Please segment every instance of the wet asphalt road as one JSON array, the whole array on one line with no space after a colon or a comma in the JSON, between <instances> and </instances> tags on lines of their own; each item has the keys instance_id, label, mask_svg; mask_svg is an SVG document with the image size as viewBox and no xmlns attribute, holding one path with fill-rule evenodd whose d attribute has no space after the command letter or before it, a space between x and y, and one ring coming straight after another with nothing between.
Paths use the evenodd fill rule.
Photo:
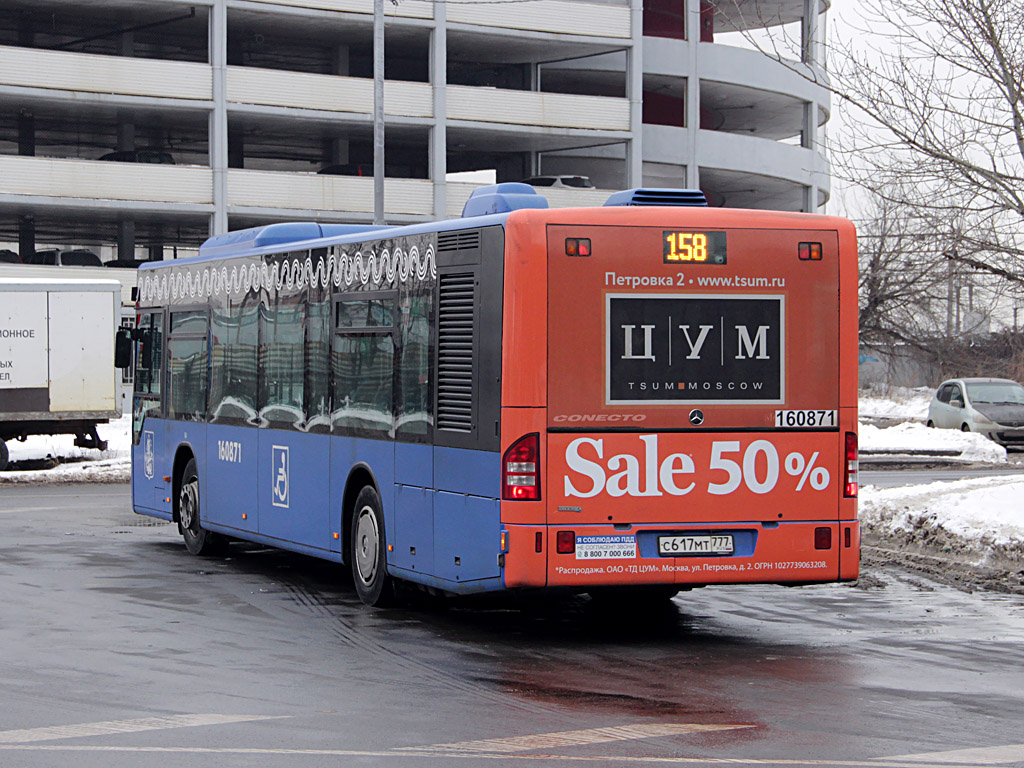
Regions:
<instances>
[{"instance_id":1,"label":"wet asphalt road","mask_svg":"<svg viewBox=\"0 0 1024 768\"><path fill-rule=\"evenodd\" d=\"M636 613L596 608L584 599L377 610L362 607L337 566L294 555L237 544L228 559L208 560L188 556L174 527L131 514L126 486L7 487L0 485L0 766L291 766L684 765L853 766L1024 765L1024 599L965 594L888 571L869 573L860 586L708 588L681 595L661 609Z\"/></svg>"}]
</instances>

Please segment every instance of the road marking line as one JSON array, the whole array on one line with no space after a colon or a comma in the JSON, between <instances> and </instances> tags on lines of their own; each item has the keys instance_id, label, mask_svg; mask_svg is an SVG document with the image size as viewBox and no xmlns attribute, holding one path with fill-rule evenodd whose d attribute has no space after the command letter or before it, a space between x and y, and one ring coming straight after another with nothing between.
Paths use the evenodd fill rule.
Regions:
<instances>
[{"instance_id":1,"label":"road marking line","mask_svg":"<svg viewBox=\"0 0 1024 768\"><path fill-rule=\"evenodd\" d=\"M996 765L1024 761L1024 744L965 749L949 751L902 755L883 759L888 760L895 760L945 763L971 763L977 765Z\"/></svg>"},{"instance_id":2,"label":"road marking line","mask_svg":"<svg viewBox=\"0 0 1024 768\"><path fill-rule=\"evenodd\" d=\"M700 732L728 730L755 727L750 725L654 724L630 725L480 740L415 747L398 748L402 750L414 750L424 752L465 752L510 753L544 748L548 749L668 736Z\"/></svg>"},{"instance_id":3,"label":"road marking line","mask_svg":"<svg viewBox=\"0 0 1024 768\"><path fill-rule=\"evenodd\" d=\"M206 714L188 714L183 715L122 720L15 730L0 731L0 747L16 744L57 739L139 732L165 729L277 719L281 716L249 716Z\"/></svg>"},{"instance_id":4,"label":"road marking line","mask_svg":"<svg viewBox=\"0 0 1024 768\"><path fill-rule=\"evenodd\" d=\"M578 763L627 764L652 765L656 764L710 766L733 765L754 766L843 768L921 768L920 762L895 762L886 758L859 760L833 760L745 758L623 756L619 755L575 755L444 752L401 750L374 751L368 750L256 748L151 747L92 746L84 745L0 744L0 751L18 750L23 751L203 754L348 757L395 758L423 757L439 759L570 762ZM943 768L976 768L976 764L943 764Z\"/></svg>"}]
</instances>

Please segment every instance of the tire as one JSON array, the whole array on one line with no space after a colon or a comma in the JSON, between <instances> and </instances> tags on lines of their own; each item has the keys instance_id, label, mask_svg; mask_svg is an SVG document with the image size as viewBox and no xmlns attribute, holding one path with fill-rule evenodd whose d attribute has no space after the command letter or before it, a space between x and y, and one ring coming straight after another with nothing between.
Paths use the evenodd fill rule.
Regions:
<instances>
[{"instance_id":1,"label":"tire","mask_svg":"<svg viewBox=\"0 0 1024 768\"><path fill-rule=\"evenodd\" d=\"M382 607L393 604L395 600L393 584L387 572L384 524L381 501L377 492L372 486L366 486L358 493L352 514L348 556L356 592L361 601L369 606Z\"/></svg>"},{"instance_id":2,"label":"tire","mask_svg":"<svg viewBox=\"0 0 1024 768\"><path fill-rule=\"evenodd\" d=\"M9 461L9 450L4 441L0 438L0 472L7 468Z\"/></svg>"},{"instance_id":3,"label":"tire","mask_svg":"<svg viewBox=\"0 0 1024 768\"><path fill-rule=\"evenodd\" d=\"M198 556L206 556L223 554L226 542L220 536L201 527L199 485L196 462L191 458L184 469L180 486L178 503L179 525L187 550L192 554Z\"/></svg>"},{"instance_id":4,"label":"tire","mask_svg":"<svg viewBox=\"0 0 1024 768\"><path fill-rule=\"evenodd\" d=\"M935 428L935 424L932 420L928 420L926 423L926 427L929 428Z\"/></svg>"},{"instance_id":5,"label":"tire","mask_svg":"<svg viewBox=\"0 0 1024 768\"><path fill-rule=\"evenodd\" d=\"M971 430L970 426L968 424L964 423L961 427L961 431L969 433Z\"/></svg>"}]
</instances>

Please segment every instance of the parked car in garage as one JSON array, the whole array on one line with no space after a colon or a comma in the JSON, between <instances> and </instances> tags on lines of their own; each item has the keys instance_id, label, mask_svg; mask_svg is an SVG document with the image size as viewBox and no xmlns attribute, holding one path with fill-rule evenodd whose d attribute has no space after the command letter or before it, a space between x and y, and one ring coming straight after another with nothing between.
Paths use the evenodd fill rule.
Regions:
<instances>
[{"instance_id":1,"label":"parked car in garage","mask_svg":"<svg viewBox=\"0 0 1024 768\"><path fill-rule=\"evenodd\" d=\"M0 263L6 263L21 264L22 261L18 253L8 249L0 250Z\"/></svg>"},{"instance_id":2,"label":"parked car in garage","mask_svg":"<svg viewBox=\"0 0 1024 768\"><path fill-rule=\"evenodd\" d=\"M174 164L175 160L171 154L165 151L146 149L141 150L122 150L110 152L105 154L98 159L102 161L125 162L145 163L156 164Z\"/></svg>"},{"instance_id":3,"label":"parked car in garage","mask_svg":"<svg viewBox=\"0 0 1024 768\"><path fill-rule=\"evenodd\" d=\"M75 266L102 266L102 262L97 254L87 249L73 249L61 251L55 248L36 251L30 258L30 263L40 265Z\"/></svg>"},{"instance_id":4,"label":"parked car in garage","mask_svg":"<svg viewBox=\"0 0 1024 768\"><path fill-rule=\"evenodd\" d=\"M595 187L587 176L573 175L542 175L527 178L522 180L522 182L537 187L571 188L582 189L592 189Z\"/></svg>"},{"instance_id":5,"label":"parked car in garage","mask_svg":"<svg viewBox=\"0 0 1024 768\"><path fill-rule=\"evenodd\" d=\"M928 427L960 429L965 432L977 432L1003 445L1024 445L1024 387L1012 380L992 378L962 378L947 380L939 386L929 406L927 421Z\"/></svg>"}]
</instances>

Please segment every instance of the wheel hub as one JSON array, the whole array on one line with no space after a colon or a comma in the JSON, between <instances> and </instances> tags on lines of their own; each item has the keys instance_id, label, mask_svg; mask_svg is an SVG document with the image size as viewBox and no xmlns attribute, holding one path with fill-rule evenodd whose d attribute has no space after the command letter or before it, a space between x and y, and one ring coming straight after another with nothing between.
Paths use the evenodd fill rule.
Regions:
<instances>
[{"instance_id":1,"label":"wheel hub","mask_svg":"<svg viewBox=\"0 0 1024 768\"><path fill-rule=\"evenodd\" d=\"M369 584L373 581L376 574L379 543L379 535L375 517L371 508L365 506L359 513L359 517L356 529L356 539L355 556L357 572L364 584Z\"/></svg>"}]
</instances>

